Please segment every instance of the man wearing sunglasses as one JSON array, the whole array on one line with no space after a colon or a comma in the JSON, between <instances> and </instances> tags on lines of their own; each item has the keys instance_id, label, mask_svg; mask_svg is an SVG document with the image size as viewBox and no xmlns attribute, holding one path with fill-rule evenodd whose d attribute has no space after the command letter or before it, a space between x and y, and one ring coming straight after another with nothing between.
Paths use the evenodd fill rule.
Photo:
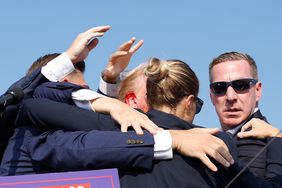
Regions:
<instances>
[{"instance_id":1,"label":"man wearing sunglasses","mask_svg":"<svg viewBox=\"0 0 282 188\"><path fill-rule=\"evenodd\" d=\"M257 118L267 122L266 118L261 113L258 107L259 101L262 94L262 83L259 81L258 76L257 66L253 58L246 54L235 52L230 52L219 55L211 62L209 66L210 90L210 97L219 118L220 123L223 130L232 134L236 142L240 159L246 166L262 149L266 145L268 141L267 139L262 139L248 138L240 139L236 136L240 131L242 126L253 118ZM265 173L267 157L266 156L267 150L263 150L263 152L250 164L249 168L258 176L263 177Z\"/></svg>"}]
</instances>

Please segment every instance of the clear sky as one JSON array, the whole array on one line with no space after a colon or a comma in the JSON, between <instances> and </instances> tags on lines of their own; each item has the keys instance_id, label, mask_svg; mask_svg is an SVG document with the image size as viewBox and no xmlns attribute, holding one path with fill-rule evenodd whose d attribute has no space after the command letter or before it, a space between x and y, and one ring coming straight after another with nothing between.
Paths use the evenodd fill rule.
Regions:
<instances>
[{"instance_id":1,"label":"clear sky","mask_svg":"<svg viewBox=\"0 0 282 188\"><path fill-rule=\"evenodd\" d=\"M132 68L153 56L163 59L180 59L188 63L198 75L201 83L199 96L203 99L205 103L201 113L197 115L194 123L209 127L219 127L218 119L209 98L208 65L213 58L224 52L231 51L238 51L250 54L257 61L259 72L259 77L263 84L263 95L259 105L262 112L273 125L282 128L281 115L282 80L281 76L282 64L281 58L282 42L282 0L270 0L266 1L258 0L218 0L210 1L199 0L195 1L189 0L138 0L105 0L101 1L89 0L50 0L46 1L26 0L22 1L10 0L0 2L0 34L1 75L0 94L4 93L12 83L23 76L33 61L44 54L65 51L77 34L91 27L102 25L112 25L111 30L101 39L99 44L86 59L87 64L86 79L91 87L96 90L100 74L107 63L108 57L123 42L134 36L138 39L144 39L144 45L133 58L129 68Z\"/></svg>"}]
</instances>

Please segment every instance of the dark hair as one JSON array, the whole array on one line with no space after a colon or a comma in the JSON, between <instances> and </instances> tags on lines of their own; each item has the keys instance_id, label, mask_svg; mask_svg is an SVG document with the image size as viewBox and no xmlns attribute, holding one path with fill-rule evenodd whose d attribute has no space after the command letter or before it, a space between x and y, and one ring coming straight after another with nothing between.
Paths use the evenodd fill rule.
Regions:
<instances>
[{"instance_id":1,"label":"dark hair","mask_svg":"<svg viewBox=\"0 0 282 188\"><path fill-rule=\"evenodd\" d=\"M37 69L42 67L46 65L49 62L60 55L60 53L51 53L53 54L48 54L40 57L35 61L33 63L29 68L26 74L26 75L30 75L31 73ZM86 71L85 70L85 63L86 62L82 61L80 62L79 62L74 65L75 69L77 69L81 71L82 72Z\"/></svg>"}]
</instances>

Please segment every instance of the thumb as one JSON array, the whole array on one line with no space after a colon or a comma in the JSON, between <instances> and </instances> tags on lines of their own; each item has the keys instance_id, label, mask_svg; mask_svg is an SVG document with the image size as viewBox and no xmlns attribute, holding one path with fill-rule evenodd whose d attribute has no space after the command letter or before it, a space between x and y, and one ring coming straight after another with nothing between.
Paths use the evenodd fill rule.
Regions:
<instances>
[{"instance_id":1,"label":"thumb","mask_svg":"<svg viewBox=\"0 0 282 188\"><path fill-rule=\"evenodd\" d=\"M250 128L252 127L252 125L250 121L248 122L244 125L242 127L240 132L244 132Z\"/></svg>"},{"instance_id":2,"label":"thumb","mask_svg":"<svg viewBox=\"0 0 282 188\"><path fill-rule=\"evenodd\" d=\"M219 132L221 131L217 128L206 128L205 127L204 132L211 134L213 134L213 135L218 133Z\"/></svg>"},{"instance_id":3,"label":"thumb","mask_svg":"<svg viewBox=\"0 0 282 188\"><path fill-rule=\"evenodd\" d=\"M88 47L89 51L90 51L94 48L96 47L99 42L99 39L98 38L94 38L93 40L89 42Z\"/></svg>"}]
</instances>

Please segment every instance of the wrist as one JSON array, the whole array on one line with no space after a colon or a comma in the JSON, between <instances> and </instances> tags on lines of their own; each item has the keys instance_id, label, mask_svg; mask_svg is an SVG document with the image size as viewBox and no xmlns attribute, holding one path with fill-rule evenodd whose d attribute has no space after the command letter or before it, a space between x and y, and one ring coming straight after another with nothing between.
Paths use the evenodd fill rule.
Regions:
<instances>
[{"instance_id":1,"label":"wrist","mask_svg":"<svg viewBox=\"0 0 282 188\"><path fill-rule=\"evenodd\" d=\"M177 131L173 130L169 130L170 136L171 134L172 144L172 149L174 150L178 150L177 138L179 138L175 135L177 135Z\"/></svg>"},{"instance_id":2,"label":"wrist","mask_svg":"<svg viewBox=\"0 0 282 188\"><path fill-rule=\"evenodd\" d=\"M75 61L75 56L73 56L71 52L67 51L65 52L64 52L70 59L73 63L74 65Z\"/></svg>"},{"instance_id":3,"label":"wrist","mask_svg":"<svg viewBox=\"0 0 282 188\"><path fill-rule=\"evenodd\" d=\"M101 74L102 79L106 82L108 83L115 84L117 83L119 77L116 77L110 76L106 73L107 71L107 69L105 69Z\"/></svg>"}]
</instances>

